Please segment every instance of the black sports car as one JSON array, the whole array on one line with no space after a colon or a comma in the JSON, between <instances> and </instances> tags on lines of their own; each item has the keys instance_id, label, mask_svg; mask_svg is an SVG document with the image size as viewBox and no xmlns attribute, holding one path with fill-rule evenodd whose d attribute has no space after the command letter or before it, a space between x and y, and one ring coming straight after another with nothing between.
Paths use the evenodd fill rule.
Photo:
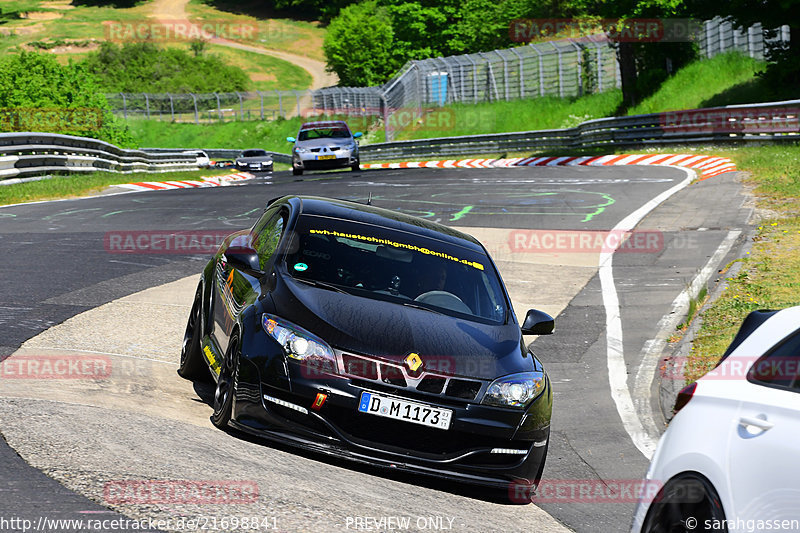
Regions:
<instances>
[{"instance_id":1,"label":"black sports car","mask_svg":"<svg viewBox=\"0 0 800 533\"><path fill-rule=\"evenodd\" d=\"M285 197L271 202L252 228L229 235L203 271L185 332L179 374L187 379L215 379L212 423L221 428L228 426L312 450L360 461L500 488L535 485L541 477L547 451L552 404L551 385L543 367L523 341L523 334L550 334L554 320L543 312L531 310L520 328L495 265L477 239L447 227L399 213L357 203L310 197Z\"/></svg>"}]
</instances>

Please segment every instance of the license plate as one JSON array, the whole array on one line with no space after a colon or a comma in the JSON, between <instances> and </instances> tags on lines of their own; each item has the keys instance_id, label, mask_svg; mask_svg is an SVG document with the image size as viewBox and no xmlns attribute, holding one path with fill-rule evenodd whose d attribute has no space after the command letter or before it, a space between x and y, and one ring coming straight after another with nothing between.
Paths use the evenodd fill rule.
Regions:
<instances>
[{"instance_id":1,"label":"license plate","mask_svg":"<svg viewBox=\"0 0 800 533\"><path fill-rule=\"evenodd\" d=\"M367 392L362 392L358 408L360 412L401 420L439 429L446 430L450 427L453 410L439 408L424 404Z\"/></svg>"},{"instance_id":2,"label":"license plate","mask_svg":"<svg viewBox=\"0 0 800 533\"><path fill-rule=\"evenodd\" d=\"M329 160L334 159L337 157L334 155L320 155L322 156L317 156L317 160Z\"/></svg>"}]
</instances>

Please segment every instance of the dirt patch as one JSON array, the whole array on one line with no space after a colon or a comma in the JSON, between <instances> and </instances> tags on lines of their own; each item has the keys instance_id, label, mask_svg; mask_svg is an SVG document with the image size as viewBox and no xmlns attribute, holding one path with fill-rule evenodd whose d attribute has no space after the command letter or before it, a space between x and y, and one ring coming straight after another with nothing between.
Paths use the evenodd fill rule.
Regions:
<instances>
[{"instance_id":1,"label":"dirt patch","mask_svg":"<svg viewBox=\"0 0 800 533\"><path fill-rule=\"evenodd\" d=\"M41 21L52 20L60 18L64 15L56 12L51 12L29 12L21 14L21 18L30 20Z\"/></svg>"},{"instance_id":2,"label":"dirt patch","mask_svg":"<svg viewBox=\"0 0 800 533\"><path fill-rule=\"evenodd\" d=\"M250 79L255 82L266 81L276 81L276 76L272 74L264 73L254 73L250 75Z\"/></svg>"},{"instance_id":3,"label":"dirt patch","mask_svg":"<svg viewBox=\"0 0 800 533\"><path fill-rule=\"evenodd\" d=\"M41 7L49 9L66 10L74 9L75 6L71 4L71 0L53 0L55 1L42 2Z\"/></svg>"}]
</instances>

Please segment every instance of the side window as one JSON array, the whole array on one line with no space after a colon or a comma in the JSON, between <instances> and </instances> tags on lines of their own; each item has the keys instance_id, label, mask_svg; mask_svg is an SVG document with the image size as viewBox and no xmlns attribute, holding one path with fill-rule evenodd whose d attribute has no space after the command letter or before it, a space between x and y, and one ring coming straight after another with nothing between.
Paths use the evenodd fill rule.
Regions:
<instances>
[{"instance_id":1,"label":"side window","mask_svg":"<svg viewBox=\"0 0 800 533\"><path fill-rule=\"evenodd\" d=\"M798 371L800 367L800 333L796 333L783 341L776 347L755 362L748 373L748 379L753 383L782 388L788 388L800 393L800 379L798 379Z\"/></svg>"},{"instance_id":2,"label":"side window","mask_svg":"<svg viewBox=\"0 0 800 533\"><path fill-rule=\"evenodd\" d=\"M279 213L277 213L262 223L261 219L254 228L252 242L255 249L259 257L259 265L260 269L264 270L267 264L275 253L277 249L284 227L284 217Z\"/></svg>"}]
</instances>

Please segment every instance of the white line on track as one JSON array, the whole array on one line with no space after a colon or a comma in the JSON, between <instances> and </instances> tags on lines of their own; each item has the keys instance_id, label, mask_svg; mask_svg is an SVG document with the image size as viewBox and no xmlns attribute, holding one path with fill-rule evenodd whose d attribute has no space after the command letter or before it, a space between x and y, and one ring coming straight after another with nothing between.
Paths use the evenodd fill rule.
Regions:
<instances>
[{"instance_id":1,"label":"white line on track","mask_svg":"<svg viewBox=\"0 0 800 533\"><path fill-rule=\"evenodd\" d=\"M627 381L627 370L623 350L623 335L618 296L613 277L613 251L622 243L608 240L606 246L610 251L601 252L599 259L599 275L606 316L606 350L610 392L624 427L635 445L646 458L652 457L657 443L645 430L636 410ZM692 170L676 167L685 173L685 179L669 189L661 193L627 216L610 231L608 239L632 230L643 218L664 201L687 186L696 175Z\"/></svg>"},{"instance_id":2,"label":"white line on track","mask_svg":"<svg viewBox=\"0 0 800 533\"><path fill-rule=\"evenodd\" d=\"M660 433L653 419L653 410L651 400L651 390L657 367L668 338L675 330L679 322L688 312L690 301L697 296L742 232L738 230L728 231L728 233L712 256L695 277L690 285L681 292L673 301L670 312L664 315L658 323L658 334L652 339L647 341L643 347L638 370L634 382L632 394L637 399L635 404L644 429L654 441L658 440Z\"/></svg>"}]
</instances>

